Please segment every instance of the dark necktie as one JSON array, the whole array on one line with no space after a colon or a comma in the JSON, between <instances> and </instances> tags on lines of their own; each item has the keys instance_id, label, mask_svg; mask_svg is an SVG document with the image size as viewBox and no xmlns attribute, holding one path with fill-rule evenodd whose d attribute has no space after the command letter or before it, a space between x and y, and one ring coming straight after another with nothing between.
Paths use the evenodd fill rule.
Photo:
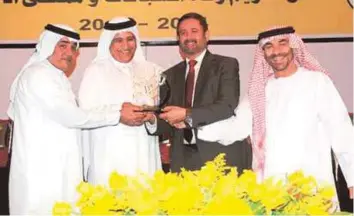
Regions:
<instances>
[{"instance_id":1,"label":"dark necktie","mask_svg":"<svg viewBox=\"0 0 354 216\"><path fill-rule=\"evenodd\" d=\"M191 60L187 63L189 64L189 69L187 77L185 84L185 104L186 108L188 108L192 107L192 103L194 86L195 74L195 70L194 66L196 65L197 61L195 60ZM188 128L185 128L184 131L184 139L190 144L193 137L193 135L192 130Z\"/></svg>"}]
</instances>

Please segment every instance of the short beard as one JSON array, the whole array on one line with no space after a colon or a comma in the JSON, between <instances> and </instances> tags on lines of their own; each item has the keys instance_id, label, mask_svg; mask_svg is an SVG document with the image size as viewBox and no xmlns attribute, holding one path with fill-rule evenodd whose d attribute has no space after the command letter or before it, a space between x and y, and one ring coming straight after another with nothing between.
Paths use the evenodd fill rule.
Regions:
<instances>
[{"instance_id":1,"label":"short beard","mask_svg":"<svg viewBox=\"0 0 354 216\"><path fill-rule=\"evenodd\" d=\"M203 46L198 46L198 43L197 46L196 45L195 49L189 49L185 44L186 44L190 41L186 40L184 43L184 44L181 44L180 42L179 46L183 53L187 54L188 55L192 55L196 54L200 52L204 49L205 49L206 45L205 43ZM196 41L192 41L195 42L196 44Z\"/></svg>"},{"instance_id":2,"label":"short beard","mask_svg":"<svg viewBox=\"0 0 354 216\"><path fill-rule=\"evenodd\" d=\"M286 65L282 68L273 68L274 72L277 72L286 70L294 59L294 53L292 49L290 52L291 53L281 53L276 55L274 54L269 57L270 61L274 58L278 57L279 56L284 57L282 58L287 58L290 54L291 56L290 61L288 61Z\"/></svg>"},{"instance_id":3,"label":"short beard","mask_svg":"<svg viewBox=\"0 0 354 216\"><path fill-rule=\"evenodd\" d=\"M64 60L69 64L71 64L73 59L73 57L71 56L66 56L68 57Z\"/></svg>"}]
</instances>

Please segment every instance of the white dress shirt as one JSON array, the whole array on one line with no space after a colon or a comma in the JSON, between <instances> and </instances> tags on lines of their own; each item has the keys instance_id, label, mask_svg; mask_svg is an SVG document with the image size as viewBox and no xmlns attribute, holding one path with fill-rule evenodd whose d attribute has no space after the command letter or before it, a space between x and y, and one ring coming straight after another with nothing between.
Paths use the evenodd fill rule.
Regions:
<instances>
[{"instance_id":1,"label":"white dress shirt","mask_svg":"<svg viewBox=\"0 0 354 216\"><path fill-rule=\"evenodd\" d=\"M192 100L192 106L193 108L194 99L194 95L195 91L196 83L198 77L199 71L201 67L202 62L206 53L206 48L201 54L194 59L194 60L198 61L197 62L194 67L195 72L194 81L193 89ZM185 78L186 80L189 72L190 67L189 66L189 62L191 59L186 58L186 69ZM195 134L194 130L192 130L193 136L191 142L192 143L188 143L185 139L184 141L184 144L195 144L196 142Z\"/></svg>"},{"instance_id":2,"label":"white dress shirt","mask_svg":"<svg viewBox=\"0 0 354 216\"><path fill-rule=\"evenodd\" d=\"M196 83L198 77L199 71L201 67L202 62L206 53L206 48L201 54L194 59L197 61L197 62L194 67L195 71L194 83L193 90L192 105L194 101L194 95ZM148 122L145 123L147 130L151 133L152 133L156 132L157 128L156 119L154 124L151 124ZM186 58L186 73L185 78L187 79L188 74L189 70L189 61L192 59ZM188 143L185 139L184 141L184 144L195 144L196 142L195 134L193 130L192 129L193 136L191 142L192 143Z\"/></svg>"}]
</instances>

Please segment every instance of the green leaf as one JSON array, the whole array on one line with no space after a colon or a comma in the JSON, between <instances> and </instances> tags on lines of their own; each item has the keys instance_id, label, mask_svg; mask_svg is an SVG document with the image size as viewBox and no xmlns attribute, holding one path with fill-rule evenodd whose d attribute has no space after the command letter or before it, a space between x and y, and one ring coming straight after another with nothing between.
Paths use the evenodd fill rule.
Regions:
<instances>
[{"instance_id":1,"label":"green leaf","mask_svg":"<svg viewBox=\"0 0 354 216\"><path fill-rule=\"evenodd\" d=\"M263 205L262 206L261 202L257 201L259 202L255 202L249 201L249 205L252 210L253 211L255 215L264 215L265 213L265 209Z\"/></svg>"}]
</instances>

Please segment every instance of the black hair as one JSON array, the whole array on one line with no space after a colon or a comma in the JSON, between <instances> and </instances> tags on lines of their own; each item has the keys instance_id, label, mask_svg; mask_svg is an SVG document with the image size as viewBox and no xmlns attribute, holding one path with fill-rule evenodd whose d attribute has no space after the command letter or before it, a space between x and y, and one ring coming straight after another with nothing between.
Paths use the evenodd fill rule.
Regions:
<instances>
[{"instance_id":1,"label":"black hair","mask_svg":"<svg viewBox=\"0 0 354 216\"><path fill-rule=\"evenodd\" d=\"M177 25L177 35L179 35L179 27L182 22L187 19L194 19L198 20L203 29L204 32L208 31L208 25L207 21L205 17L199 14L194 12L190 12L183 15L183 16L179 18Z\"/></svg>"}]
</instances>

